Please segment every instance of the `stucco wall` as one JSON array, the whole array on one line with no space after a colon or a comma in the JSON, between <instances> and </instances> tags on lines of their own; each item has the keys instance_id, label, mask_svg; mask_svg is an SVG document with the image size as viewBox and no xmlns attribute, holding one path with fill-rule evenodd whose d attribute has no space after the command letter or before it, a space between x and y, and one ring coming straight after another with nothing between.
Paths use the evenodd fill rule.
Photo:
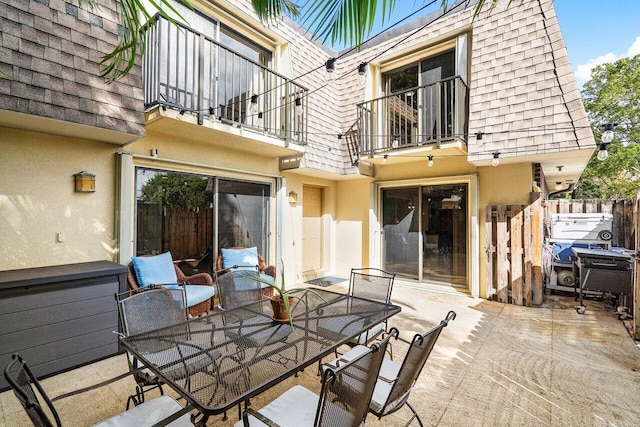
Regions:
<instances>
[{"instance_id":1,"label":"stucco wall","mask_svg":"<svg viewBox=\"0 0 640 427\"><path fill-rule=\"evenodd\" d=\"M101 260L113 260L114 242L115 150L113 145L65 138L7 128L0 128L0 140L2 144L2 161L0 185L0 270L56 265ZM96 174L96 193L74 193L73 175L83 170ZM56 243L56 233L63 233L63 242Z\"/></svg>"}]
</instances>

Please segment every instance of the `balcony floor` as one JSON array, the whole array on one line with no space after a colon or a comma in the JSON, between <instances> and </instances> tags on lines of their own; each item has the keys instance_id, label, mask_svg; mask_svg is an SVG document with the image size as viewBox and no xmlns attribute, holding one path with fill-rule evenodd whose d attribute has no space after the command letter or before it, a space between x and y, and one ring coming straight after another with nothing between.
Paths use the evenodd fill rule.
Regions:
<instances>
[{"instance_id":1,"label":"balcony floor","mask_svg":"<svg viewBox=\"0 0 640 427\"><path fill-rule=\"evenodd\" d=\"M576 314L573 297L547 294L543 307L526 308L473 298L449 289L398 282L393 291L393 302L402 306L402 312L389 322L400 329L402 338L410 339L414 332L423 332L439 322L449 310L457 311L457 318L445 328L409 400L418 411L426 426L625 426L640 425L640 349L611 308L600 301L586 300L587 309L584 315ZM126 398L133 390L133 380L125 379L105 387L56 402L63 424L69 426L86 426L124 410ZM110 378L127 370L125 355L120 355L41 381L51 397ZM309 368L297 378L292 378L252 400L252 407L259 408L296 382L318 392L321 384L313 368ZM29 426L28 419L11 392L0 393L0 426ZM380 421L370 414L367 419L367 425L400 426L409 418L409 411L404 408ZM237 420L235 409L225 423L218 417L210 418L208 426L230 426ZM400 361L408 345L398 341L393 343L394 359ZM337 284L334 289L345 289L344 284Z\"/></svg>"}]
</instances>

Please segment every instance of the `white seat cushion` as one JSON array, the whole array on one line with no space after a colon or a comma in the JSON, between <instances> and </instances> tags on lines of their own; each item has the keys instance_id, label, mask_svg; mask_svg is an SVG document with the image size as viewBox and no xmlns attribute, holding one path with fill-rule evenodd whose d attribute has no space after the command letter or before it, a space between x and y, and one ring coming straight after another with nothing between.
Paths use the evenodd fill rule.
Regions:
<instances>
[{"instance_id":1,"label":"white seat cushion","mask_svg":"<svg viewBox=\"0 0 640 427\"><path fill-rule=\"evenodd\" d=\"M352 335L363 328L364 324L364 320L361 316L353 315L344 315L320 320L317 329L318 333L332 336L336 334L347 335Z\"/></svg>"},{"instance_id":2,"label":"white seat cushion","mask_svg":"<svg viewBox=\"0 0 640 427\"><path fill-rule=\"evenodd\" d=\"M312 426L315 419L319 396L302 386L297 385L288 390L266 406L259 410L260 413L281 426ZM267 425L250 415L249 420L251 426L265 426ZM234 424L234 427L242 427L244 421L240 420Z\"/></svg>"},{"instance_id":3,"label":"white seat cushion","mask_svg":"<svg viewBox=\"0 0 640 427\"><path fill-rule=\"evenodd\" d=\"M186 302L188 307L191 307L209 299L213 297L215 293L215 286L199 285L188 285L184 285ZM183 286L176 284L174 285L164 285L162 286L168 289L178 289Z\"/></svg>"},{"instance_id":4,"label":"white seat cushion","mask_svg":"<svg viewBox=\"0 0 640 427\"><path fill-rule=\"evenodd\" d=\"M353 344L362 345L367 344L371 340L384 331L384 323L379 323L366 331L348 342L353 345Z\"/></svg>"},{"instance_id":5,"label":"white seat cushion","mask_svg":"<svg viewBox=\"0 0 640 427\"><path fill-rule=\"evenodd\" d=\"M244 344L249 347L259 347L280 341L286 339L291 333L291 328L287 325L282 325L274 331L272 327L272 320L262 316L257 316L239 321L225 324L225 335L232 339L241 339Z\"/></svg>"},{"instance_id":6,"label":"white seat cushion","mask_svg":"<svg viewBox=\"0 0 640 427\"><path fill-rule=\"evenodd\" d=\"M171 379L181 379L187 377L187 371L191 374L209 368L221 354L216 350L197 355L191 358L188 357L201 351L200 346L189 341L183 343L174 345L163 350L145 354L145 358L155 365L162 367L164 373ZM181 360L185 358L186 362L181 362L171 365L172 362Z\"/></svg>"},{"instance_id":7,"label":"white seat cushion","mask_svg":"<svg viewBox=\"0 0 640 427\"><path fill-rule=\"evenodd\" d=\"M165 419L175 413L183 409L173 398L164 395L145 402L127 411L96 424L95 427L124 427L128 426L135 427L144 427L151 426ZM190 420L190 415L188 413L167 425L174 427L194 427Z\"/></svg>"},{"instance_id":8,"label":"white seat cushion","mask_svg":"<svg viewBox=\"0 0 640 427\"><path fill-rule=\"evenodd\" d=\"M388 397L400 370L401 365L384 357L370 404L371 409L379 414ZM349 351L345 353L339 358L327 363L323 364L323 371L326 366L336 367L338 365L343 364L356 358L365 353L369 349L363 345L357 345ZM386 412L388 412L394 405L389 405Z\"/></svg>"}]
</instances>

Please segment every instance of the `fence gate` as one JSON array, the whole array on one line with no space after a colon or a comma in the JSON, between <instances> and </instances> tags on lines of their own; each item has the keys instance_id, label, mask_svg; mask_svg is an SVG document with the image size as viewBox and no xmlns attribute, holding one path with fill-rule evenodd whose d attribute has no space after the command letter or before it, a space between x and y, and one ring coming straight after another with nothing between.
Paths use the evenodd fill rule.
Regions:
<instances>
[{"instance_id":1,"label":"fence gate","mask_svg":"<svg viewBox=\"0 0 640 427\"><path fill-rule=\"evenodd\" d=\"M485 248L487 257L487 297L501 302L527 306L543 304L542 256L543 224L544 213L541 203L541 198L526 206L520 205L488 206L486 210L486 234L487 244Z\"/></svg>"}]
</instances>

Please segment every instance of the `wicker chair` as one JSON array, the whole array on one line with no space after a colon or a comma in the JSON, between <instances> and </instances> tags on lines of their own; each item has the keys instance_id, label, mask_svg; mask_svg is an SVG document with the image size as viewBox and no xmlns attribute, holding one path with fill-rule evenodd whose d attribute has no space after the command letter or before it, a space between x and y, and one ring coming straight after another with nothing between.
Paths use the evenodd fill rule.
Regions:
<instances>
[{"instance_id":1,"label":"wicker chair","mask_svg":"<svg viewBox=\"0 0 640 427\"><path fill-rule=\"evenodd\" d=\"M199 285L214 286L214 282L212 276L207 273L198 273L187 277L178 267L174 265L178 283L185 283L188 285ZM128 288L134 292L138 292L143 290L138 281L133 263L130 263L128 267L127 278ZM188 312L191 316L195 317L205 313L212 309L212 300L207 300L187 308Z\"/></svg>"},{"instance_id":2,"label":"wicker chair","mask_svg":"<svg viewBox=\"0 0 640 427\"><path fill-rule=\"evenodd\" d=\"M388 341L392 335L388 335L385 339L376 343L356 357L345 363L324 370L320 396L302 386L297 385L288 390L265 407L257 411L249 407L244 411L242 420L237 422L234 427L247 427L253 425L285 426L297 427L326 425L331 426L359 427L363 425L366 417Z\"/></svg>"},{"instance_id":3,"label":"wicker chair","mask_svg":"<svg viewBox=\"0 0 640 427\"><path fill-rule=\"evenodd\" d=\"M258 254L258 272L270 276L276 280L276 267L272 265L267 265L266 262L261 254ZM237 267L238 266L224 265L222 253L217 257L215 269L218 273L226 269ZM263 294L268 297L273 296L273 289L270 287L263 287ZM231 247L226 249L247 249L244 247Z\"/></svg>"}]
</instances>

